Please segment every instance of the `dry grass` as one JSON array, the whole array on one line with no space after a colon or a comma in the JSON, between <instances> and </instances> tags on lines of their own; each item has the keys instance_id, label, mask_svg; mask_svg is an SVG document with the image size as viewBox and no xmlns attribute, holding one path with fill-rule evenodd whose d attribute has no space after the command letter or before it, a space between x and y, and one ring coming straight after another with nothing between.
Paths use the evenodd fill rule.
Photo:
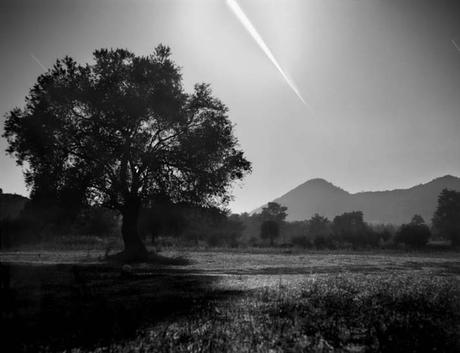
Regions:
<instances>
[{"instance_id":1,"label":"dry grass","mask_svg":"<svg viewBox=\"0 0 460 353\"><path fill-rule=\"evenodd\" d=\"M296 352L457 352L460 347L460 314L458 290L452 283L444 278L431 278L420 276L390 275L369 276L361 275L339 275L306 280L297 287L287 286L259 289L232 300L212 302L197 308L179 320L168 321L140 332L137 337L127 342L94 349L93 352Z\"/></svg>"},{"instance_id":2,"label":"dry grass","mask_svg":"<svg viewBox=\"0 0 460 353\"><path fill-rule=\"evenodd\" d=\"M459 347L459 288L460 260L456 253L414 253L352 252L339 253L311 252L294 254L197 251L186 253L175 251L162 252L162 256L173 257L180 255L187 258L189 265L172 266L165 264L138 264L127 267L101 262L102 250L57 252L43 251L1 253L2 260L11 263L12 289L15 294L13 311L2 317L3 332L10 341L2 344L20 351L60 351L64 350L106 352L426 352L457 352Z\"/></svg>"}]
</instances>

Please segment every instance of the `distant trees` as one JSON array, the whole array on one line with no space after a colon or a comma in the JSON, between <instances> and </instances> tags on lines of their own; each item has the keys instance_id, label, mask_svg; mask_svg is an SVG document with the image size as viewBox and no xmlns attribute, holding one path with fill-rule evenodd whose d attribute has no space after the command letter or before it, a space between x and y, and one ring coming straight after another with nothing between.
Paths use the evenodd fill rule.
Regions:
<instances>
[{"instance_id":1,"label":"distant trees","mask_svg":"<svg viewBox=\"0 0 460 353\"><path fill-rule=\"evenodd\" d=\"M307 221L308 223L308 231L311 236L316 237L320 236L325 237L331 234L331 222L325 217L321 216L317 213L313 215L311 219Z\"/></svg>"},{"instance_id":2,"label":"distant trees","mask_svg":"<svg viewBox=\"0 0 460 353\"><path fill-rule=\"evenodd\" d=\"M282 231L286 233L285 237L291 241L293 245L304 248L310 248L312 245L312 241L308 233L308 222L307 220L301 221L285 222Z\"/></svg>"},{"instance_id":3,"label":"distant trees","mask_svg":"<svg viewBox=\"0 0 460 353\"><path fill-rule=\"evenodd\" d=\"M430 229L425 223L423 219L420 215L414 215L410 223L401 225L395 236L395 243L402 243L406 245L411 247L418 248L422 247L426 245L431 235Z\"/></svg>"},{"instance_id":4,"label":"distant trees","mask_svg":"<svg viewBox=\"0 0 460 353\"><path fill-rule=\"evenodd\" d=\"M275 225L263 224L264 232L258 233L266 239L275 238L282 234L286 243L290 243L303 248L313 247L318 248L363 248L390 247L401 244L408 248L418 248L428 245L431 237L431 230L435 234L450 240L453 246L460 246L460 192L452 190L444 189L439 195L437 208L434 214L431 225L427 224L421 215L415 214L409 222L400 226L388 224L365 223L363 211L351 211L335 216L332 222L325 217L318 214L313 215L309 220L290 222L283 222L277 231ZM257 244L254 228L257 223L262 229L263 220L276 219L273 215L281 215L280 219L284 219L286 211L281 205L275 203L264 208L262 213L258 215L242 215L243 223L250 226L245 229L246 239L251 239L251 244ZM430 246L443 246L440 244L430 244ZM275 244L272 240L269 244Z\"/></svg>"},{"instance_id":5,"label":"distant trees","mask_svg":"<svg viewBox=\"0 0 460 353\"><path fill-rule=\"evenodd\" d=\"M140 215L139 231L144 240L151 236L152 243L159 245L166 244L177 244L198 246L202 245L206 245L214 247L219 246L237 247L245 225L240 220L238 215L231 215L228 211L215 207L198 207L184 204L182 205L162 204L156 204L147 209L143 209Z\"/></svg>"},{"instance_id":6,"label":"distant trees","mask_svg":"<svg viewBox=\"0 0 460 353\"><path fill-rule=\"evenodd\" d=\"M336 216L332 222L327 218L318 214L313 215L310 219L302 222L289 222L284 225L284 230L289 230L290 240L294 245L305 248L314 247L318 249L330 249L348 247L358 248L367 247L375 247L385 243L388 244L394 231L390 231L390 227L384 225L374 228L365 222L362 211L352 211Z\"/></svg>"},{"instance_id":7,"label":"distant trees","mask_svg":"<svg viewBox=\"0 0 460 353\"><path fill-rule=\"evenodd\" d=\"M432 220L434 230L442 236L450 240L453 246L460 246L460 192L452 190L444 189L438 197L438 204Z\"/></svg>"},{"instance_id":8,"label":"distant trees","mask_svg":"<svg viewBox=\"0 0 460 353\"><path fill-rule=\"evenodd\" d=\"M410 223L416 225L424 225L425 223L425 222L422 216L417 214L415 214L412 218Z\"/></svg>"},{"instance_id":9,"label":"distant trees","mask_svg":"<svg viewBox=\"0 0 460 353\"><path fill-rule=\"evenodd\" d=\"M311 248L313 245L312 240L305 234L298 234L291 237L291 241L293 245L298 247L306 249L307 248Z\"/></svg>"},{"instance_id":10,"label":"distant trees","mask_svg":"<svg viewBox=\"0 0 460 353\"><path fill-rule=\"evenodd\" d=\"M196 245L201 241L212 247L223 246L236 247L241 236L244 226L235 215L229 215L226 211L215 208L210 208L206 209L200 208L195 208L191 213L189 208L184 208L183 213L185 221L185 226L182 235L183 240L191 241Z\"/></svg>"},{"instance_id":11,"label":"distant trees","mask_svg":"<svg viewBox=\"0 0 460 353\"><path fill-rule=\"evenodd\" d=\"M268 239L272 247L274 244L274 240L279 237L281 224L283 223L287 215L287 208L275 202L269 202L267 206L263 208L259 218L263 221L262 222L260 230L260 235L262 239Z\"/></svg>"},{"instance_id":12,"label":"distant trees","mask_svg":"<svg viewBox=\"0 0 460 353\"><path fill-rule=\"evenodd\" d=\"M340 241L350 244L355 247L368 246L376 246L379 240L378 235L373 232L369 226L364 222L363 213L360 211L355 211L351 212L347 212L335 217L332 224L332 228L335 235Z\"/></svg>"},{"instance_id":13,"label":"distant trees","mask_svg":"<svg viewBox=\"0 0 460 353\"><path fill-rule=\"evenodd\" d=\"M59 199L62 205L78 204L99 205L117 210L123 215L121 231L124 244L123 257L127 260L144 259L148 253L136 229L140 208L158 199L174 203L187 203L199 206L216 206L229 201L229 189L233 181L240 179L251 170L250 164L245 158L233 133L233 126L228 117L228 108L214 96L207 84L196 85L191 94L184 92L179 67L171 60L169 47L159 45L151 55L138 56L124 49L101 49L94 52L94 65L81 65L69 56L57 61L53 67L39 77L26 99L26 105L23 109L15 108L6 115L4 136L9 143L8 152L26 169L25 180L37 199Z\"/></svg>"},{"instance_id":14,"label":"distant trees","mask_svg":"<svg viewBox=\"0 0 460 353\"><path fill-rule=\"evenodd\" d=\"M316 247L321 248L326 247L330 242L332 231L331 226L331 222L325 217L321 216L316 212L307 222L307 234L310 239L312 239L313 243Z\"/></svg>"},{"instance_id":15,"label":"distant trees","mask_svg":"<svg viewBox=\"0 0 460 353\"><path fill-rule=\"evenodd\" d=\"M153 244L158 237L165 236L177 237L182 234L187 226L186 214L189 217L197 211L194 207L187 207L186 205L174 204L165 200L156 200L151 202L148 206L141 209L138 221L138 228L141 238L145 240L150 239Z\"/></svg>"},{"instance_id":16,"label":"distant trees","mask_svg":"<svg viewBox=\"0 0 460 353\"><path fill-rule=\"evenodd\" d=\"M266 207L263 207L260 216L262 220L271 220L276 222L279 224L284 221L287 216L287 207L283 206L278 203L274 202L269 202Z\"/></svg>"},{"instance_id":17,"label":"distant trees","mask_svg":"<svg viewBox=\"0 0 460 353\"><path fill-rule=\"evenodd\" d=\"M332 222L326 217L316 214L306 221L284 222L282 227L278 227L276 222L267 220L262 222L259 215L251 215L246 214L238 216L244 225L250 225L259 220L260 224L260 239L269 240L272 247L275 243L274 241L283 230L288 236L287 241L296 246L304 248L330 249L343 248L352 248L356 249L363 248L391 247L397 244L403 244L407 247L420 248L427 244L431 235L429 227L420 215L414 215L409 223L399 227L386 224L370 224L365 222L363 213L359 211L349 211L335 217ZM255 233L249 233L247 239L251 245L257 245L256 240L250 236ZM279 204L272 209L278 208Z\"/></svg>"},{"instance_id":18,"label":"distant trees","mask_svg":"<svg viewBox=\"0 0 460 353\"><path fill-rule=\"evenodd\" d=\"M220 230L223 236L219 236L219 241L220 241L219 245L223 244L232 247L237 247L240 243L240 239L242 236L245 227L243 223L239 219L237 215L229 215L226 219Z\"/></svg>"},{"instance_id":19,"label":"distant trees","mask_svg":"<svg viewBox=\"0 0 460 353\"><path fill-rule=\"evenodd\" d=\"M347 212L337 216L333 220L332 227L334 232L338 235L343 237L346 240L352 240L358 234L365 230L366 226L363 217L363 213L360 211L355 211L351 212Z\"/></svg>"},{"instance_id":20,"label":"distant trees","mask_svg":"<svg viewBox=\"0 0 460 353\"><path fill-rule=\"evenodd\" d=\"M272 220L266 220L262 222L260 230L260 235L261 239L267 240L268 238L271 247L274 245L274 240L279 237L279 225L276 221Z\"/></svg>"}]
</instances>

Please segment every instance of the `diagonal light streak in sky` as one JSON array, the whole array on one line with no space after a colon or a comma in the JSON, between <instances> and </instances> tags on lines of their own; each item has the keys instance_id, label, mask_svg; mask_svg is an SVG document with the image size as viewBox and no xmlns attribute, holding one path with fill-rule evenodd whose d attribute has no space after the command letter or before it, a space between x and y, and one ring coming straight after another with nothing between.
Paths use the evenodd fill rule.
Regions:
<instances>
[{"instance_id":1,"label":"diagonal light streak in sky","mask_svg":"<svg viewBox=\"0 0 460 353\"><path fill-rule=\"evenodd\" d=\"M453 45L457 50L458 51L460 52L460 47L453 38L452 40L451 38L451 41Z\"/></svg>"},{"instance_id":2,"label":"diagonal light streak in sky","mask_svg":"<svg viewBox=\"0 0 460 353\"><path fill-rule=\"evenodd\" d=\"M226 2L227 4L234 14L249 33L269 59L277 69L280 73L286 82L301 101L308 107L307 103L303 98L295 84L288 76L284 71L279 64L271 51L255 28L249 19L241 8L236 0L227 0Z\"/></svg>"},{"instance_id":3,"label":"diagonal light streak in sky","mask_svg":"<svg viewBox=\"0 0 460 353\"><path fill-rule=\"evenodd\" d=\"M47 69L39 60L33 53L30 53L31 58L45 71L47 71Z\"/></svg>"}]
</instances>

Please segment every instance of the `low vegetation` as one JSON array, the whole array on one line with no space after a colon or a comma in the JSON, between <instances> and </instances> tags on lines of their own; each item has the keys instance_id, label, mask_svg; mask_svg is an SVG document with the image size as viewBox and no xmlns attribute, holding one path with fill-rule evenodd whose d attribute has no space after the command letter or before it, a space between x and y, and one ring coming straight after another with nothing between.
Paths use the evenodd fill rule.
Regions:
<instances>
[{"instance_id":1,"label":"low vegetation","mask_svg":"<svg viewBox=\"0 0 460 353\"><path fill-rule=\"evenodd\" d=\"M186 316L177 321L169 321L139 333L137 337L127 342L94 349L94 352L274 352L457 352L460 347L460 316L458 290L450 281L444 278L433 279L424 277L390 275L368 276L359 274L312 278L305 280L299 287L280 286L276 288L262 288L233 300L209 302L205 306L196 308Z\"/></svg>"},{"instance_id":2,"label":"low vegetation","mask_svg":"<svg viewBox=\"0 0 460 353\"><path fill-rule=\"evenodd\" d=\"M460 289L458 280L459 264L457 253L341 253L329 254L325 252L304 254L220 252L188 252L187 261L174 264L139 264L130 266L97 262L97 253L66 252L12 252L3 254L3 260L8 262L11 276L10 289L2 288L2 321L3 345L8 351L39 352L303 352L457 352L460 344ZM165 256L171 258L178 254L165 252Z\"/></svg>"}]
</instances>

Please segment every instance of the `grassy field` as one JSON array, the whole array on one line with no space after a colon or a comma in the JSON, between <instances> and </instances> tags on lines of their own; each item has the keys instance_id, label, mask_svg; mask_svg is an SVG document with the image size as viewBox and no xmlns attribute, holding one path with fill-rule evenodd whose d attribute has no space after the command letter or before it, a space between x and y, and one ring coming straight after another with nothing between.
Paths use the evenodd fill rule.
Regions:
<instances>
[{"instance_id":1,"label":"grassy field","mask_svg":"<svg viewBox=\"0 0 460 353\"><path fill-rule=\"evenodd\" d=\"M12 351L178 352L460 352L460 255L454 252L305 252L283 253L273 250L229 251L165 251L161 255L182 258L175 265L145 264L124 266L102 262L103 251L21 251L1 253L1 261L9 265L11 276L11 290L2 292L2 346Z\"/></svg>"}]
</instances>

